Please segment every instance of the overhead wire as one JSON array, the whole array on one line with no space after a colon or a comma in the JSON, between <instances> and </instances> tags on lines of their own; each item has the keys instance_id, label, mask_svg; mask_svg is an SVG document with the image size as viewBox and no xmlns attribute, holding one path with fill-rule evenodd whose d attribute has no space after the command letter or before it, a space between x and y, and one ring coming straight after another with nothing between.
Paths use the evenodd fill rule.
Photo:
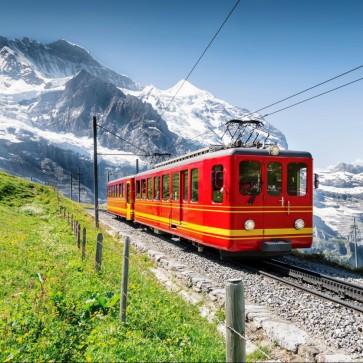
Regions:
<instances>
[{"instance_id":1,"label":"overhead wire","mask_svg":"<svg viewBox=\"0 0 363 363\"><path fill-rule=\"evenodd\" d=\"M251 114L256 113L265 109L273 106L283 102L294 97L311 90L329 82L357 70L361 68L363 68L363 64L359 66L354 68L338 75L327 80L310 87L294 94L283 99L273 103L267 106L261 108L257 110L250 113Z\"/></svg>"},{"instance_id":2,"label":"overhead wire","mask_svg":"<svg viewBox=\"0 0 363 363\"><path fill-rule=\"evenodd\" d=\"M314 96L310 97L306 99L296 103L280 109L278 110L265 115L262 117L267 117L282 111L293 107L303 103L319 97L326 94L342 88L357 82L363 80L363 77L360 78L355 80L329 90Z\"/></svg>"},{"instance_id":3,"label":"overhead wire","mask_svg":"<svg viewBox=\"0 0 363 363\"><path fill-rule=\"evenodd\" d=\"M139 150L145 154L147 155L145 156L150 156L150 153L147 152L141 148L128 141L117 134L113 132L112 131L107 129L101 125L97 123L96 125L100 128L109 133L117 138L121 139L121 140L130 145L134 147Z\"/></svg>"}]
</instances>

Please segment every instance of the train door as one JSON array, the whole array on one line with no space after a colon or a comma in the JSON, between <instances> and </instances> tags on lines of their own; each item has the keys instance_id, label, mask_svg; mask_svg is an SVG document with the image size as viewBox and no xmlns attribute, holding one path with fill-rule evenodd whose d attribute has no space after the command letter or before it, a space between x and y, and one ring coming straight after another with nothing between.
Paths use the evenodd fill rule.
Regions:
<instances>
[{"instance_id":1,"label":"train door","mask_svg":"<svg viewBox=\"0 0 363 363\"><path fill-rule=\"evenodd\" d=\"M181 221L181 213L182 213L181 209L182 203L181 205L181 200L180 185L181 187L180 178L180 172L176 172L172 174L172 184L171 205L171 226L176 225L180 225Z\"/></svg>"},{"instance_id":2,"label":"train door","mask_svg":"<svg viewBox=\"0 0 363 363\"><path fill-rule=\"evenodd\" d=\"M247 213L248 219L253 220L259 231L257 235L263 237L264 215L263 210L264 206L263 181L263 165L259 160L255 160L251 159L243 160L239 163L239 195L242 196L242 200L243 210Z\"/></svg>"},{"instance_id":3,"label":"train door","mask_svg":"<svg viewBox=\"0 0 363 363\"><path fill-rule=\"evenodd\" d=\"M183 208L188 202L188 189L189 191L188 185L189 187L188 180L188 170L182 170L180 174L180 220L181 222L186 221L187 215L186 217L186 212L185 208Z\"/></svg>"},{"instance_id":4,"label":"train door","mask_svg":"<svg viewBox=\"0 0 363 363\"><path fill-rule=\"evenodd\" d=\"M132 218L132 202L131 189L131 185L130 181L127 181L126 188L126 218L127 220L131 220Z\"/></svg>"},{"instance_id":5,"label":"train door","mask_svg":"<svg viewBox=\"0 0 363 363\"><path fill-rule=\"evenodd\" d=\"M311 205L312 201L309 192L311 195L311 188L308 188L308 183L311 166L308 159L287 159L277 158L275 159L270 159L263 164L264 178L263 189L264 213L264 219L263 223L264 229L264 239L271 240L278 237L291 242L300 234L296 227L296 220L301 219L310 225Z\"/></svg>"}]
</instances>

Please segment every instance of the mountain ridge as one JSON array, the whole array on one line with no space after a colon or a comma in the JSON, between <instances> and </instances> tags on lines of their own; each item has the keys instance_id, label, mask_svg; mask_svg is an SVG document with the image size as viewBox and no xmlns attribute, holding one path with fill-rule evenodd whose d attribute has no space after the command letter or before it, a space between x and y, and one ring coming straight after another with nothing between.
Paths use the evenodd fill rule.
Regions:
<instances>
[{"instance_id":1,"label":"mountain ridge","mask_svg":"<svg viewBox=\"0 0 363 363\"><path fill-rule=\"evenodd\" d=\"M45 45L29 38L25 37L21 40L17 39L9 40L4 37L0 37L0 50L6 47L16 52L19 57L25 57L33 63L42 74L44 78L59 78L70 77L77 73L83 69L95 76L106 79L120 87L135 90L139 90L143 88L140 84L134 82L128 77L120 74L102 65L93 58L90 53L83 48L79 46L62 39L56 41Z\"/></svg>"}]
</instances>

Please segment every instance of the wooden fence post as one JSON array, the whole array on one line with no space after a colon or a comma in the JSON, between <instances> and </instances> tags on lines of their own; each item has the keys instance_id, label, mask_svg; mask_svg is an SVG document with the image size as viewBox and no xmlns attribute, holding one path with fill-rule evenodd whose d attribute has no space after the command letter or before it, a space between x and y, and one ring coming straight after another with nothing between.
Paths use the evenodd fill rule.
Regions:
<instances>
[{"instance_id":1,"label":"wooden fence post","mask_svg":"<svg viewBox=\"0 0 363 363\"><path fill-rule=\"evenodd\" d=\"M96 272L99 272L101 268L102 256L102 249L103 237L102 233L99 233L97 237L96 254L96 261L95 266Z\"/></svg>"},{"instance_id":2,"label":"wooden fence post","mask_svg":"<svg viewBox=\"0 0 363 363\"><path fill-rule=\"evenodd\" d=\"M245 308L243 282L237 279L227 280L226 289L226 362L245 362L246 360L245 322Z\"/></svg>"},{"instance_id":3,"label":"wooden fence post","mask_svg":"<svg viewBox=\"0 0 363 363\"><path fill-rule=\"evenodd\" d=\"M80 241L81 235L80 237L81 231L81 226L77 221L77 245L80 250Z\"/></svg>"},{"instance_id":4,"label":"wooden fence post","mask_svg":"<svg viewBox=\"0 0 363 363\"><path fill-rule=\"evenodd\" d=\"M82 260L83 262L85 258L86 242L86 229L84 226L83 230L82 245Z\"/></svg>"},{"instance_id":5,"label":"wooden fence post","mask_svg":"<svg viewBox=\"0 0 363 363\"><path fill-rule=\"evenodd\" d=\"M120 307L120 316L121 322L125 323L126 321L127 296L128 290L128 282L129 262L130 240L128 236L124 236L124 253L123 260L122 281L121 286Z\"/></svg>"},{"instance_id":6,"label":"wooden fence post","mask_svg":"<svg viewBox=\"0 0 363 363\"><path fill-rule=\"evenodd\" d=\"M76 229L78 221L77 223L77 220L74 220L73 227L73 234L76 241L76 230L78 229Z\"/></svg>"}]
</instances>

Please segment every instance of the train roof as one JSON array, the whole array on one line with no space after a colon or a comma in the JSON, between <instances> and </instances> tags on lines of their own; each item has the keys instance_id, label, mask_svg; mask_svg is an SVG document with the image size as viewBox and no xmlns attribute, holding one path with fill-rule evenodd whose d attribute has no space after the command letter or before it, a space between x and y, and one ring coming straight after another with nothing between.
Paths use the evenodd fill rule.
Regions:
<instances>
[{"instance_id":1,"label":"train roof","mask_svg":"<svg viewBox=\"0 0 363 363\"><path fill-rule=\"evenodd\" d=\"M190 153L164 161L160 163L156 164L154 168L140 173L138 174L120 178L109 182L112 183L119 180L123 180L145 174L155 171L164 170L171 167L175 167L185 165L191 162L197 162L203 160L225 156L244 155L251 155L265 157L271 157L268 149L247 148L239 147L227 148L223 146L216 145L201 149L200 149ZM311 160L312 156L309 152L286 150L280 150L279 155L274 157L307 158Z\"/></svg>"},{"instance_id":2,"label":"train roof","mask_svg":"<svg viewBox=\"0 0 363 363\"><path fill-rule=\"evenodd\" d=\"M174 164L183 161L196 158L203 156L203 159L209 159L215 157L227 156L238 155L249 155L266 156L270 156L268 149L248 148L238 147L228 148L221 146L217 145L213 145L207 148L200 149L190 153L174 158L162 162L155 165L155 169L161 167ZM297 157L312 158L311 154L307 152L299 151L284 150L280 150L279 157Z\"/></svg>"}]
</instances>

